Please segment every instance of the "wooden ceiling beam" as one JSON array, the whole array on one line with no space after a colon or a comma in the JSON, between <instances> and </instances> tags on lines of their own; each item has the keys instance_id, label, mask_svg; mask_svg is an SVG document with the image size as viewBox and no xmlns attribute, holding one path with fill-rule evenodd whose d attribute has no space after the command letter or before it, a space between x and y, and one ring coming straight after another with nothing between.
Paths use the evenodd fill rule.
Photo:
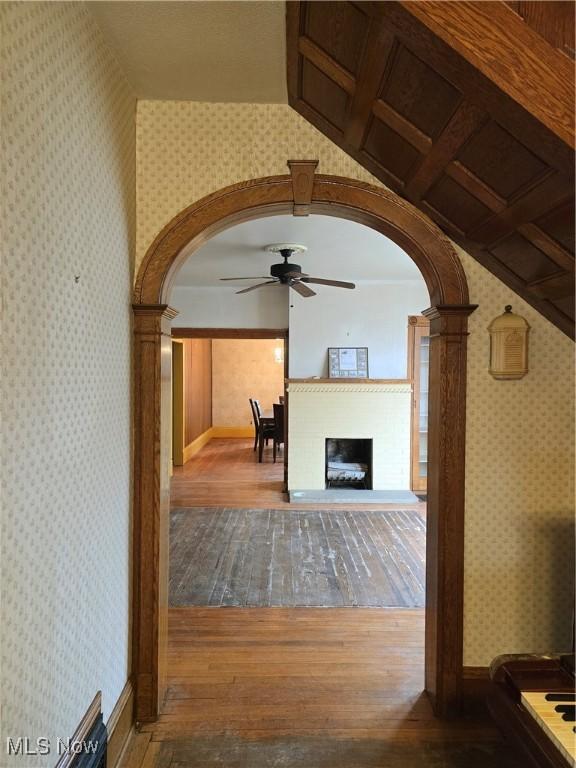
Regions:
<instances>
[{"instance_id":1,"label":"wooden ceiling beam","mask_svg":"<svg viewBox=\"0 0 576 768\"><path fill-rule=\"evenodd\" d=\"M528 284L529 288L537 297L551 301L565 298L574 294L574 284L573 275L563 272L559 272L538 281L534 281Z\"/></svg>"},{"instance_id":2,"label":"wooden ceiling beam","mask_svg":"<svg viewBox=\"0 0 576 768\"><path fill-rule=\"evenodd\" d=\"M457 161L452 161L446 168L446 174L455 181L463 188L479 200L494 213L501 213L506 207L506 201L498 195L487 185L479 179L468 169L463 165Z\"/></svg>"},{"instance_id":3,"label":"wooden ceiling beam","mask_svg":"<svg viewBox=\"0 0 576 768\"><path fill-rule=\"evenodd\" d=\"M404 118L389 105L378 99L374 103L372 109L373 114L397 133L403 137L422 154L426 154L432 146L432 140L415 126Z\"/></svg>"},{"instance_id":4,"label":"wooden ceiling beam","mask_svg":"<svg viewBox=\"0 0 576 768\"><path fill-rule=\"evenodd\" d=\"M479 243L491 244L514 231L517 227L530 222L552 209L570 197L573 192L571 184L556 175L551 175L540 184L511 204L496 217L492 217L473 230L468 233L471 239Z\"/></svg>"},{"instance_id":5,"label":"wooden ceiling beam","mask_svg":"<svg viewBox=\"0 0 576 768\"><path fill-rule=\"evenodd\" d=\"M303 56L351 96L355 91L355 78L323 51L323 50L307 37L301 37L298 42L298 50Z\"/></svg>"},{"instance_id":6,"label":"wooden ceiling beam","mask_svg":"<svg viewBox=\"0 0 576 768\"><path fill-rule=\"evenodd\" d=\"M537 142L543 160L561 172L573 166L574 148L550 133L548 137L543 125L532 113L513 101L511 97L501 92L496 84L464 58L460 56L439 36L412 13L413 8L407 3L390 1L381 3L380 15L395 33L398 39L428 65L434 69L461 91L478 108L489 114L498 114L500 123L513 135L529 147ZM476 4L491 7L505 4L497 0L488 3L480 0ZM574 88L574 72L570 69L568 83L562 87ZM525 27L522 21L511 9L507 9L508 16ZM555 49L548 46L565 63L567 59ZM459 2L441 3L452 7L466 4ZM414 4L427 7L433 0ZM492 55L498 60L497 49ZM516 58L521 58L516 49ZM514 43L511 35L510 45Z\"/></svg>"},{"instance_id":7,"label":"wooden ceiling beam","mask_svg":"<svg viewBox=\"0 0 576 768\"><path fill-rule=\"evenodd\" d=\"M485 113L474 105L467 101L462 101L450 120L408 183L406 189L406 193L412 200L419 200L442 174L446 165L453 160L459 150L473 133L479 128L486 118Z\"/></svg>"},{"instance_id":8,"label":"wooden ceiling beam","mask_svg":"<svg viewBox=\"0 0 576 768\"><path fill-rule=\"evenodd\" d=\"M504 2L441 2L434 0L423 2L400 0L404 8L518 104L572 148L575 148L574 121L574 64L530 27Z\"/></svg>"},{"instance_id":9,"label":"wooden ceiling beam","mask_svg":"<svg viewBox=\"0 0 576 768\"><path fill-rule=\"evenodd\" d=\"M345 133L345 141L354 148L359 149L362 145L374 102L378 96L393 47L394 37L391 31L385 28L381 21L373 20L370 26L364 55L358 77L358 81L362 83L362 88L356 90L349 109L348 118Z\"/></svg>"},{"instance_id":10,"label":"wooden ceiling beam","mask_svg":"<svg viewBox=\"0 0 576 768\"><path fill-rule=\"evenodd\" d=\"M518 232L536 247L544 253L561 268L565 270L574 271L575 262L574 256L534 224L531 223L518 226Z\"/></svg>"}]
</instances>

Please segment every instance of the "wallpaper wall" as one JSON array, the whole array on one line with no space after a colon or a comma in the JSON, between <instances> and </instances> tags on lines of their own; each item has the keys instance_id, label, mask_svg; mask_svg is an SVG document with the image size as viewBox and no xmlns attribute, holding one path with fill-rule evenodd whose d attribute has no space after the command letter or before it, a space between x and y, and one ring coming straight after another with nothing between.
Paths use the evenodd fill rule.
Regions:
<instances>
[{"instance_id":1,"label":"wallpaper wall","mask_svg":"<svg viewBox=\"0 0 576 768\"><path fill-rule=\"evenodd\" d=\"M572 485L573 448L572 433L572 343L466 254L460 254L470 282L471 301L480 305L470 322L466 518L465 609L465 664L485 665L498 653L567 647L571 617L569 538L573 504ZM145 101L138 104L137 121L137 266L156 233L180 210L206 194L243 179L285 173L288 158L319 158L319 171L380 183L286 105L219 104ZM495 382L488 374L488 338L486 327L508 302L531 323L530 374L519 382Z\"/></svg>"},{"instance_id":2,"label":"wallpaper wall","mask_svg":"<svg viewBox=\"0 0 576 768\"><path fill-rule=\"evenodd\" d=\"M468 279L471 300L480 306L470 319L467 416L465 562L465 661L472 665L488 663L496 653L515 651L544 651L570 649L574 587L573 543L574 539L574 399L573 389L574 349L573 342L459 248ZM489 338L486 328L491 320L502 312L507 303L530 323L529 346L529 373L520 381L496 381L488 374Z\"/></svg>"},{"instance_id":3,"label":"wallpaper wall","mask_svg":"<svg viewBox=\"0 0 576 768\"><path fill-rule=\"evenodd\" d=\"M212 339L212 417L214 427L240 427L252 424L252 417L249 404L249 398L258 399L263 410L270 410L284 390L284 362L276 362L275 349L283 349L283 341L272 339Z\"/></svg>"},{"instance_id":4,"label":"wallpaper wall","mask_svg":"<svg viewBox=\"0 0 576 768\"><path fill-rule=\"evenodd\" d=\"M5 736L69 738L99 688L106 719L126 682L129 668L130 430L130 299L135 222L135 100L90 16L82 3L0 3L3 46L1 64L3 265L2 316L3 441L1 459L3 509L1 566L2 594L2 732L0 766L54 766L59 756L7 757Z\"/></svg>"}]
</instances>

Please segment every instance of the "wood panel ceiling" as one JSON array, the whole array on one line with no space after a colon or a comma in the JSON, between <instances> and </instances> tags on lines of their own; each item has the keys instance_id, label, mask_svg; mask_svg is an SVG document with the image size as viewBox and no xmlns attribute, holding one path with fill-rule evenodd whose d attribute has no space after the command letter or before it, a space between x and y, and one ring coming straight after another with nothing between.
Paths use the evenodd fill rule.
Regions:
<instances>
[{"instance_id":1,"label":"wood panel ceiling","mask_svg":"<svg viewBox=\"0 0 576 768\"><path fill-rule=\"evenodd\" d=\"M287 2L288 84L290 105L385 184L422 209L473 256L566 333L574 336L574 73L564 21L544 24L531 6L565 6L573 3L435 2L291 2ZM547 29L547 40L522 18L520 6Z\"/></svg>"}]
</instances>

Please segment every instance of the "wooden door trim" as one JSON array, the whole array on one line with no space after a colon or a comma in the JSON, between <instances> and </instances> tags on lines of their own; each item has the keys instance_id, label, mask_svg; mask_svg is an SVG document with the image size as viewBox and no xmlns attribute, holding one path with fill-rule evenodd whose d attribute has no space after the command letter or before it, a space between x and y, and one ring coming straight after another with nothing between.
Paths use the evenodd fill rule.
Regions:
<instances>
[{"instance_id":1,"label":"wooden door trim","mask_svg":"<svg viewBox=\"0 0 576 768\"><path fill-rule=\"evenodd\" d=\"M412 385L411 412L411 460L410 464L411 488L412 492L426 492L427 486L427 480L420 477L418 460L419 456L420 442L419 422L420 418L420 401L421 383L420 366L415 364L416 358L420 364L420 353L418 347L422 335L429 335L429 320L423 316L408 316L408 375Z\"/></svg>"},{"instance_id":2,"label":"wooden door trim","mask_svg":"<svg viewBox=\"0 0 576 768\"><path fill-rule=\"evenodd\" d=\"M184 424L184 345L182 341L178 339L172 338L172 396L173 400L172 405L172 466L182 466L184 463L184 451L185 445ZM175 357L175 350L179 351Z\"/></svg>"},{"instance_id":3,"label":"wooden door trim","mask_svg":"<svg viewBox=\"0 0 576 768\"><path fill-rule=\"evenodd\" d=\"M181 327L173 327L171 332L173 338L177 339L192 338L229 339L281 339L286 340L288 335L288 329L250 328L203 328Z\"/></svg>"},{"instance_id":4,"label":"wooden door trim","mask_svg":"<svg viewBox=\"0 0 576 768\"><path fill-rule=\"evenodd\" d=\"M415 316L408 316L408 339L407 362L407 380L412 381L414 377L414 363L412 351L415 341L415 328L423 326L429 327L429 322L427 318L421 315Z\"/></svg>"},{"instance_id":5,"label":"wooden door trim","mask_svg":"<svg viewBox=\"0 0 576 768\"><path fill-rule=\"evenodd\" d=\"M431 306L425 313L431 322L431 357L427 560L426 635L426 687L438 716L448 716L459 710L462 679L463 594L464 466L467 317L476 308L469 304L466 276L453 245L430 219L391 191L346 178L316 174L309 206L309 212L349 219L381 232L403 248L417 264L429 290ZM267 216L293 213L295 201L291 175L281 175L246 181L217 191L180 212L155 238L142 262L135 285L134 308L136 321L134 454L135 458L134 539L134 667L136 686L136 719L141 722L155 720L161 707L165 621L159 584L166 568L167 540L159 540L166 528L158 523L159 511L166 507L167 467L161 458L165 430L162 423L161 350L162 333L169 333L159 321L170 323L167 307L172 283L181 263L218 232L242 222Z\"/></svg>"}]
</instances>

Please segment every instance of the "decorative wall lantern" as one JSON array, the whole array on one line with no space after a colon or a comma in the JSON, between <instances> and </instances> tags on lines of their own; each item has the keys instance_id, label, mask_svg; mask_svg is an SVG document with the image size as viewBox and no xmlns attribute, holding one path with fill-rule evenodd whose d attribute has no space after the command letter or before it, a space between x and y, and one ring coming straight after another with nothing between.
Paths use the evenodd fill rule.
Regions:
<instances>
[{"instance_id":1,"label":"decorative wall lantern","mask_svg":"<svg viewBox=\"0 0 576 768\"><path fill-rule=\"evenodd\" d=\"M489 372L495 379L504 380L521 379L528 371L528 334L530 327L526 320L522 317L513 313L511 305L506 305L504 313L493 320L488 328L490 335L490 365Z\"/></svg>"}]
</instances>

